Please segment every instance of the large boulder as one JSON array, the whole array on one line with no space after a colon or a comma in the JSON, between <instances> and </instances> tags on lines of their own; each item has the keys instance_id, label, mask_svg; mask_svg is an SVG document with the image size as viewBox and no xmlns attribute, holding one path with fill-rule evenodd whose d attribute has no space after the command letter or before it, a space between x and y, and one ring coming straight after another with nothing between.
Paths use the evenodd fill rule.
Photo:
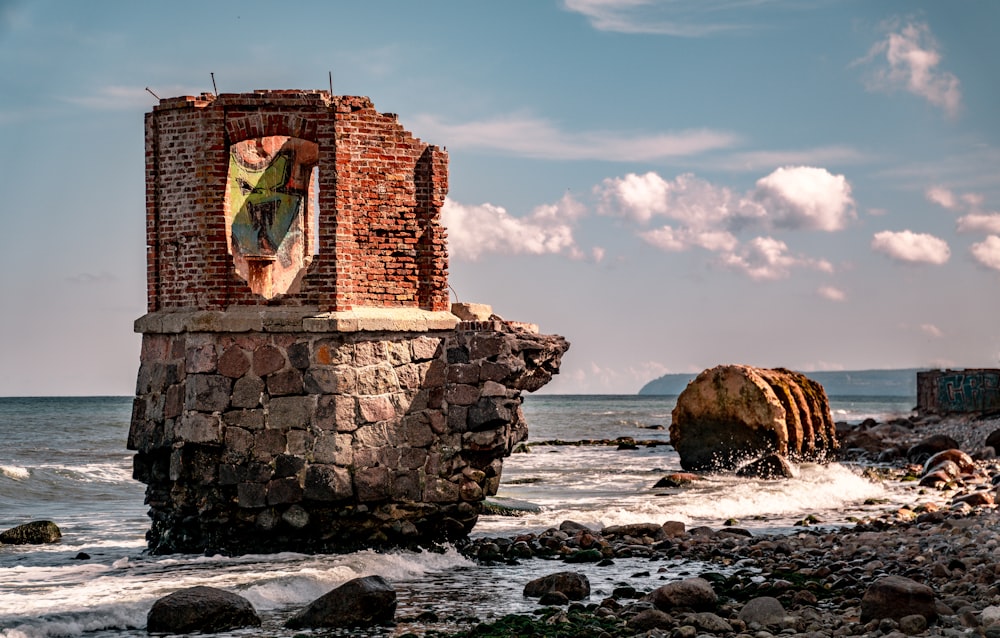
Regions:
<instances>
[{"instance_id":1,"label":"large boulder","mask_svg":"<svg viewBox=\"0 0 1000 638\"><path fill-rule=\"evenodd\" d=\"M61 532L59 528L54 522L46 520L39 520L20 525L0 533L0 544L45 544L58 542L61 538Z\"/></svg>"},{"instance_id":2,"label":"large boulder","mask_svg":"<svg viewBox=\"0 0 1000 638\"><path fill-rule=\"evenodd\" d=\"M891 618L898 620L906 616L918 614L932 622L937 616L937 611L934 592L930 587L903 576L890 575L877 580L866 590L861 602L861 622L867 622L874 619Z\"/></svg>"},{"instance_id":3,"label":"large boulder","mask_svg":"<svg viewBox=\"0 0 1000 638\"><path fill-rule=\"evenodd\" d=\"M293 629L347 627L368 627L387 624L393 621L397 604L396 592L382 577L375 575L352 579L317 599L286 622L286 627Z\"/></svg>"},{"instance_id":4,"label":"large boulder","mask_svg":"<svg viewBox=\"0 0 1000 638\"><path fill-rule=\"evenodd\" d=\"M177 591L156 601L147 616L147 632L152 633L185 634L194 632L215 633L247 627L260 627L261 621L251 603L239 595L212 587L198 586Z\"/></svg>"},{"instance_id":5,"label":"large boulder","mask_svg":"<svg viewBox=\"0 0 1000 638\"><path fill-rule=\"evenodd\" d=\"M672 414L669 440L680 456L684 470L733 470L766 456L776 454L795 460L821 460L839 446L826 395L821 385L799 373L784 369L764 369L741 365L723 365L702 372L681 393Z\"/></svg>"}]
</instances>

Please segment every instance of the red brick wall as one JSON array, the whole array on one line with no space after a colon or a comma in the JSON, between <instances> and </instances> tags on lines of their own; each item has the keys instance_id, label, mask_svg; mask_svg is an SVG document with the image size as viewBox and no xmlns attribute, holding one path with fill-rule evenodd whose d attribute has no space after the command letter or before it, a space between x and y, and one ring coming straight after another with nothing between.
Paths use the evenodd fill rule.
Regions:
<instances>
[{"instance_id":1,"label":"red brick wall","mask_svg":"<svg viewBox=\"0 0 1000 638\"><path fill-rule=\"evenodd\" d=\"M443 150L420 141L400 126L394 115L378 113L368 98L299 91L260 91L253 93L163 99L146 118L147 250L148 310L153 311L177 308L223 309L235 305L310 305L325 310L347 310L357 306L417 307L432 310L448 309L446 233L440 224L440 210L447 192L447 155ZM236 273L226 244L225 203L230 143L270 135L284 135L315 141L319 146L319 249L298 291L268 302L254 293Z\"/></svg>"}]
</instances>

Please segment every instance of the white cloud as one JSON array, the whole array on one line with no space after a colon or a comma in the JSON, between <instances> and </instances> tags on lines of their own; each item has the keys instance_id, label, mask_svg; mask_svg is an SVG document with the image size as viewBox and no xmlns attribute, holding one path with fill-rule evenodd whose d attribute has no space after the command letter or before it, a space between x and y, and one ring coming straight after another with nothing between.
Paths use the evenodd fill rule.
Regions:
<instances>
[{"instance_id":1,"label":"white cloud","mask_svg":"<svg viewBox=\"0 0 1000 638\"><path fill-rule=\"evenodd\" d=\"M830 301L839 302L845 301L847 297L846 292L841 289L831 286L823 286L818 289L817 292L820 296Z\"/></svg>"},{"instance_id":2,"label":"white cloud","mask_svg":"<svg viewBox=\"0 0 1000 638\"><path fill-rule=\"evenodd\" d=\"M699 247L713 252L734 250L739 243L735 236L725 231L699 231L687 228L676 229L668 225L661 228L640 232L639 236L650 244L667 251L674 252L680 252L692 247Z\"/></svg>"},{"instance_id":3,"label":"white cloud","mask_svg":"<svg viewBox=\"0 0 1000 638\"><path fill-rule=\"evenodd\" d=\"M688 173L668 181L653 172L606 179L593 190L599 201L598 212L621 217L645 226L660 217L675 222L651 229L639 230L638 234L644 241L665 251L678 252L697 247L720 254L719 263L759 280L788 277L791 269L805 267L831 272L830 262L789 254L787 244L776 239L759 237L741 247L737 233L749 228L834 231L842 229L856 216L850 185L843 175L834 175L821 168L799 166L780 168L758 180L754 188L742 195Z\"/></svg>"},{"instance_id":4,"label":"white cloud","mask_svg":"<svg viewBox=\"0 0 1000 638\"><path fill-rule=\"evenodd\" d=\"M110 85L101 87L93 94L84 96L70 96L63 98L67 102L92 109L108 111L136 109L149 110L160 101L147 91L145 87L134 87ZM201 91L193 93L176 87L170 87L166 90L153 90L161 98L167 98L182 95L198 95Z\"/></svg>"},{"instance_id":5,"label":"white cloud","mask_svg":"<svg viewBox=\"0 0 1000 638\"><path fill-rule=\"evenodd\" d=\"M874 234L871 245L872 249L885 254L895 260L912 263L944 264L950 257L950 248L944 240L929 234L915 233L909 230L902 231L884 231Z\"/></svg>"},{"instance_id":6,"label":"white cloud","mask_svg":"<svg viewBox=\"0 0 1000 638\"><path fill-rule=\"evenodd\" d=\"M950 210L954 209L959 205L953 192L947 188L934 186L928 189L925 193L927 200L937 204L942 207Z\"/></svg>"},{"instance_id":7,"label":"white cloud","mask_svg":"<svg viewBox=\"0 0 1000 638\"><path fill-rule=\"evenodd\" d=\"M836 145L831 146L794 150L756 151L732 153L721 159L712 159L703 163L707 168L737 172L748 172L772 169L777 166L802 166L832 164L857 164L869 161L873 158L858 150L848 146Z\"/></svg>"},{"instance_id":8,"label":"white cloud","mask_svg":"<svg viewBox=\"0 0 1000 638\"><path fill-rule=\"evenodd\" d=\"M920 331L929 336L935 338L941 338L944 334L942 330L933 324L922 324L918 327Z\"/></svg>"},{"instance_id":9,"label":"white cloud","mask_svg":"<svg viewBox=\"0 0 1000 638\"><path fill-rule=\"evenodd\" d=\"M655 215L666 215L669 209L668 195L675 186L665 180L655 172L650 171L642 175L630 173L620 178L606 178L601 186L594 189L601 198L600 211L605 214L620 214L635 221L647 222ZM684 179L682 175L678 180Z\"/></svg>"},{"instance_id":10,"label":"white cloud","mask_svg":"<svg viewBox=\"0 0 1000 638\"><path fill-rule=\"evenodd\" d=\"M447 123L433 115L423 115L416 118L411 128L423 138L439 140L442 145L458 148L475 148L495 150L523 157L565 160L648 161L672 157L696 155L707 151L731 147L738 142L738 137L730 133L705 129L698 129L676 132L627 135L611 131L569 132L561 130L551 122L530 116L514 115L485 120L456 124Z\"/></svg>"},{"instance_id":11,"label":"white cloud","mask_svg":"<svg viewBox=\"0 0 1000 638\"><path fill-rule=\"evenodd\" d=\"M749 3L745 0L673 0L669 2L654 0L562 0L565 9L584 15L595 30L635 34L652 34L682 37L700 37L723 32L751 29L750 17L743 13L741 21L718 21L718 16L734 16L737 10L766 5L785 4L779 0L754 0Z\"/></svg>"},{"instance_id":12,"label":"white cloud","mask_svg":"<svg viewBox=\"0 0 1000 638\"><path fill-rule=\"evenodd\" d=\"M897 21L889 24L885 38L873 45L867 56L858 62L868 63L877 61L876 69L866 84L870 90L893 90L902 89L925 99L933 105L941 108L950 116L956 116L961 106L961 92L959 80L951 73L938 70L942 56L927 24L918 22L908 22L904 24Z\"/></svg>"},{"instance_id":13,"label":"white cloud","mask_svg":"<svg viewBox=\"0 0 1000 638\"><path fill-rule=\"evenodd\" d=\"M1000 270L1000 236L995 235L991 235L983 241L976 243L971 246L970 250L976 262L987 268L995 270Z\"/></svg>"},{"instance_id":14,"label":"white cloud","mask_svg":"<svg viewBox=\"0 0 1000 638\"><path fill-rule=\"evenodd\" d=\"M75 285L85 285L100 284L115 283L119 280L117 276L106 271L102 271L99 273L93 273L85 272L65 277L66 281Z\"/></svg>"},{"instance_id":15,"label":"white cloud","mask_svg":"<svg viewBox=\"0 0 1000 638\"><path fill-rule=\"evenodd\" d=\"M485 254L561 254L576 259L584 258L584 254L577 245L573 233L576 220L584 214L584 207L567 194L558 203L539 206L528 216L521 218L510 215L504 208L487 203L476 206L466 206L447 198L442 209L442 224L448 229L449 252L455 258L475 261Z\"/></svg>"},{"instance_id":16,"label":"white cloud","mask_svg":"<svg viewBox=\"0 0 1000 638\"><path fill-rule=\"evenodd\" d=\"M834 175L821 168L799 166L779 168L758 181L752 197L763 206L774 226L781 228L835 231L844 228L848 222L856 217L850 185L843 175Z\"/></svg>"},{"instance_id":17,"label":"white cloud","mask_svg":"<svg viewBox=\"0 0 1000 638\"><path fill-rule=\"evenodd\" d=\"M981 214L977 213L971 213L957 219L957 231L962 233L969 232L979 232L989 234L1000 235L1000 213Z\"/></svg>"},{"instance_id":18,"label":"white cloud","mask_svg":"<svg viewBox=\"0 0 1000 638\"><path fill-rule=\"evenodd\" d=\"M674 233L674 237L700 235L708 231L733 231L746 227L754 227L833 231L842 229L856 216L850 185L843 175L834 175L821 168L798 166L780 168L758 180L754 189L741 196L722 186L717 186L690 173L681 175L669 182L652 171L643 175L629 174L623 177L606 179L594 190L600 200L599 212L606 214L622 216L637 222L648 222L655 216L661 216L681 222L691 233Z\"/></svg>"},{"instance_id":19,"label":"white cloud","mask_svg":"<svg viewBox=\"0 0 1000 638\"><path fill-rule=\"evenodd\" d=\"M978 233L1000 235L1000 212L984 212L981 208L985 200L982 194L976 193L963 193L959 195L948 189L941 187L932 187L925 192L927 199L951 211L958 211L966 213L956 220L956 230L960 233Z\"/></svg>"},{"instance_id":20,"label":"white cloud","mask_svg":"<svg viewBox=\"0 0 1000 638\"><path fill-rule=\"evenodd\" d=\"M774 280L788 278L792 268L804 267L827 272L833 272L833 266L827 261L789 254L787 245L782 241L769 237L756 237L739 250L722 256L719 261L723 266L743 273L755 280Z\"/></svg>"}]
</instances>

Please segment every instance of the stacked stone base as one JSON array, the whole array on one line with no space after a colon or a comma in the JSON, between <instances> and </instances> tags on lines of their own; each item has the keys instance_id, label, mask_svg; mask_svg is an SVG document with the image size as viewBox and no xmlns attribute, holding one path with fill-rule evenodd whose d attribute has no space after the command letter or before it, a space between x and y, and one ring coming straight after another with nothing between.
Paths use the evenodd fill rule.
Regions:
<instances>
[{"instance_id":1,"label":"stacked stone base","mask_svg":"<svg viewBox=\"0 0 1000 638\"><path fill-rule=\"evenodd\" d=\"M152 524L146 538L151 553L198 552L237 554L281 551L334 552L370 547L429 545L462 538L474 527L484 497L497 493L504 457L528 434L521 410L521 392L538 390L556 373L568 344L562 337L539 335L518 324L496 321L457 324L453 329L324 331L303 321L266 321L252 330L220 312L219 316L139 320L144 344L128 445L135 452L133 477L146 484Z\"/></svg>"}]
</instances>

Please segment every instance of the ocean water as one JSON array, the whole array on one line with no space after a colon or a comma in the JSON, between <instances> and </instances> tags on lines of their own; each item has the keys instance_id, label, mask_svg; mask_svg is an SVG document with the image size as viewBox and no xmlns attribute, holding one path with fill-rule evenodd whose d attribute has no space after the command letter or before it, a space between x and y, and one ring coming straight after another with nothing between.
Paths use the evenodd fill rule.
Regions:
<instances>
[{"instance_id":1,"label":"ocean water","mask_svg":"<svg viewBox=\"0 0 1000 638\"><path fill-rule=\"evenodd\" d=\"M233 632L233 636L294 636L282 623L302 606L350 578L378 573L394 584L400 599L396 628L372 630L371 635L388 636L427 629L457 629L475 621L536 608L519 594L527 580L562 569L559 563L539 559L488 567L472 563L450 548L442 552L360 552L331 556L309 556L293 553L236 557L189 555L147 556L143 537L148 526L143 485L131 479L131 453L125 449L132 401L129 397L88 397L80 398L0 398L0 531L38 518L56 521L63 533L62 542L43 546L0 546L0 638L75 636L109 637L145 636L145 616L156 599L183 587L206 585L231 590L251 600L265 623L260 630ZM507 458L499 496L529 501L541 506L541 512L523 517L482 516L473 535L507 536L524 531L540 532L568 519L598 527L620 523L675 520L716 527L733 517L744 527L761 531L792 531L794 522L812 513L829 525L848 524L848 517L872 513L877 506L864 504L910 498L907 486L872 482L858 468L837 464L800 466L798 477L784 481L760 481L710 476L683 490L654 489L653 484L667 472L680 470L679 459L667 442L674 397L527 395L523 408L530 430L530 451ZM704 566L681 559L656 562L635 558L615 561L614 567L574 566L590 576L595 601L608 595L617 582L645 589L701 572ZM831 397L834 419L852 422L909 414L914 401L905 397ZM600 445L564 445L551 442L631 437L643 443L635 451ZM438 620L409 621L424 611L433 611Z\"/></svg>"}]
</instances>

